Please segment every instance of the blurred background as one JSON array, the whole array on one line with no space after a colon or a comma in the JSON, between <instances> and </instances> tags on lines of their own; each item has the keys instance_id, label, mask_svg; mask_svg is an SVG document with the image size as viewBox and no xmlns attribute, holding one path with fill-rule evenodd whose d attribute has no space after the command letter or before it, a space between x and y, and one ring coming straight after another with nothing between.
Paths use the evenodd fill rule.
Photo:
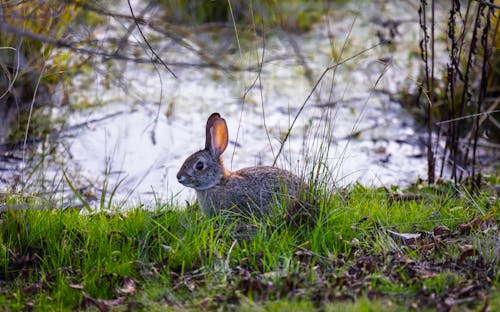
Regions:
<instances>
[{"instance_id":1,"label":"blurred background","mask_svg":"<svg viewBox=\"0 0 500 312\"><path fill-rule=\"evenodd\" d=\"M22 194L40 198L58 207L73 206L83 202L98 206L161 202L183 203L195 199L192 191L177 183L175 176L184 159L204 146L205 121L212 112L219 112L228 122L230 144L223 156L227 167L233 170L255 165L277 165L309 178L312 172L321 172L321 183L336 187L359 183L370 186L401 187L423 180L433 183L445 180L478 186L498 183L500 152L500 75L498 17L499 1L277 1L207 0L19 1L11 0L0 3L0 193L5 194Z\"/></svg>"}]
</instances>

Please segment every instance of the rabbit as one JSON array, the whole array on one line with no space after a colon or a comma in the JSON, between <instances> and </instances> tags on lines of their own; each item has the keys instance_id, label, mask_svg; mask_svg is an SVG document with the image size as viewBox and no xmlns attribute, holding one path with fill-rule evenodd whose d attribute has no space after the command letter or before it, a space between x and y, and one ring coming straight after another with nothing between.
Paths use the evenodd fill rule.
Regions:
<instances>
[{"instance_id":1,"label":"rabbit","mask_svg":"<svg viewBox=\"0 0 500 312\"><path fill-rule=\"evenodd\" d=\"M225 121L218 113L214 113L207 119L205 148L189 156L185 161L177 174L177 181L187 187L195 189L199 206L206 215L211 216L230 211L258 216L269 214L271 209L284 199L286 204L296 200L305 184L299 177L288 171L274 167L266 166L249 167L232 172L225 168L221 155L225 150L228 144L228 129Z\"/></svg>"}]
</instances>

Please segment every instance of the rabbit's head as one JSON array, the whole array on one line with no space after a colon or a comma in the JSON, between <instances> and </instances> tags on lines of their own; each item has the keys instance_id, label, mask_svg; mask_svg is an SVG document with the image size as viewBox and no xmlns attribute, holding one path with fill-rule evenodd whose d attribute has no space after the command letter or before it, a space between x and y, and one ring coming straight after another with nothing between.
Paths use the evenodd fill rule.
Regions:
<instances>
[{"instance_id":1,"label":"rabbit's head","mask_svg":"<svg viewBox=\"0 0 500 312\"><path fill-rule=\"evenodd\" d=\"M227 147L228 141L228 132L225 120L218 113L214 113L207 119L206 130L206 139L205 148L193 154L186 159L177 175L178 182L186 186L193 188L198 191L207 190L217 184L226 173L222 160L220 157Z\"/></svg>"}]
</instances>

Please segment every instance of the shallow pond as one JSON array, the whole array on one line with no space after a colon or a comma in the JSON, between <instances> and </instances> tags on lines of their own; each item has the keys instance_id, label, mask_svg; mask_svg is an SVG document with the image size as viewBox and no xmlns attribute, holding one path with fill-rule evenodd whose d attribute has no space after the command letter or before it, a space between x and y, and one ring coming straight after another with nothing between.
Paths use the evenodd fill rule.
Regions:
<instances>
[{"instance_id":1,"label":"shallow pond","mask_svg":"<svg viewBox=\"0 0 500 312\"><path fill-rule=\"evenodd\" d=\"M204 51L222 64L232 64L253 69L238 71L196 66L176 65L168 66L178 75L176 80L164 67L128 62L97 63L95 72L79 75L74 81L71 102L103 103L97 107L77 110L68 116L68 126L58 155L61 160L52 169L53 180L62 179L63 168L78 186L91 185L98 198L103 183L110 191L118 185L114 199L148 202L154 199L181 201L194 199L194 192L177 183L175 176L185 158L203 147L206 118L213 112L218 111L228 122L230 144L223 156L227 167L233 170L254 165L271 165L283 139L295 116L299 114L277 164L300 174L308 168L321 143L328 143L329 181L341 186L357 181L369 185L404 185L426 176L425 139L424 129L392 99L394 94L415 87L419 69L418 46L418 7L410 2L378 3L351 4L332 11L308 33L299 35L282 32L267 37L264 49L261 41L250 48L237 49L235 37L213 31L195 34L181 45L143 29L156 39L152 42L159 55L169 63L195 64L200 62L200 53ZM102 40L126 30L123 21L110 19L109 24L96 35ZM345 63L329 71L314 89L325 68L335 64L332 54ZM129 38L131 48L141 50L142 41L135 31ZM379 45L381 37L390 38L391 44ZM265 60L261 71L256 70L261 59Z\"/></svg>"}]
</instances>

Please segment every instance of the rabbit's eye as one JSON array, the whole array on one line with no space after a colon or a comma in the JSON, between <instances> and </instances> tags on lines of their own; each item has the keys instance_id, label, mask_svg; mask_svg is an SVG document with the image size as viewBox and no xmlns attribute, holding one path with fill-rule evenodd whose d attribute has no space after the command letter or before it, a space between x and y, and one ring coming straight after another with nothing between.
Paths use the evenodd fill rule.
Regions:
<instances>
[{"instance_id":1,"label":"rabbit's eye","mask_svg":"<svg viewBox=\"0 0 500 312\"><path fill-rule=\"evenodd\" d=\"M204 166L203 162L200 161L196 163L195 167L197 170L201 170L205 167Z\"/></svg>"}]
</instances>

